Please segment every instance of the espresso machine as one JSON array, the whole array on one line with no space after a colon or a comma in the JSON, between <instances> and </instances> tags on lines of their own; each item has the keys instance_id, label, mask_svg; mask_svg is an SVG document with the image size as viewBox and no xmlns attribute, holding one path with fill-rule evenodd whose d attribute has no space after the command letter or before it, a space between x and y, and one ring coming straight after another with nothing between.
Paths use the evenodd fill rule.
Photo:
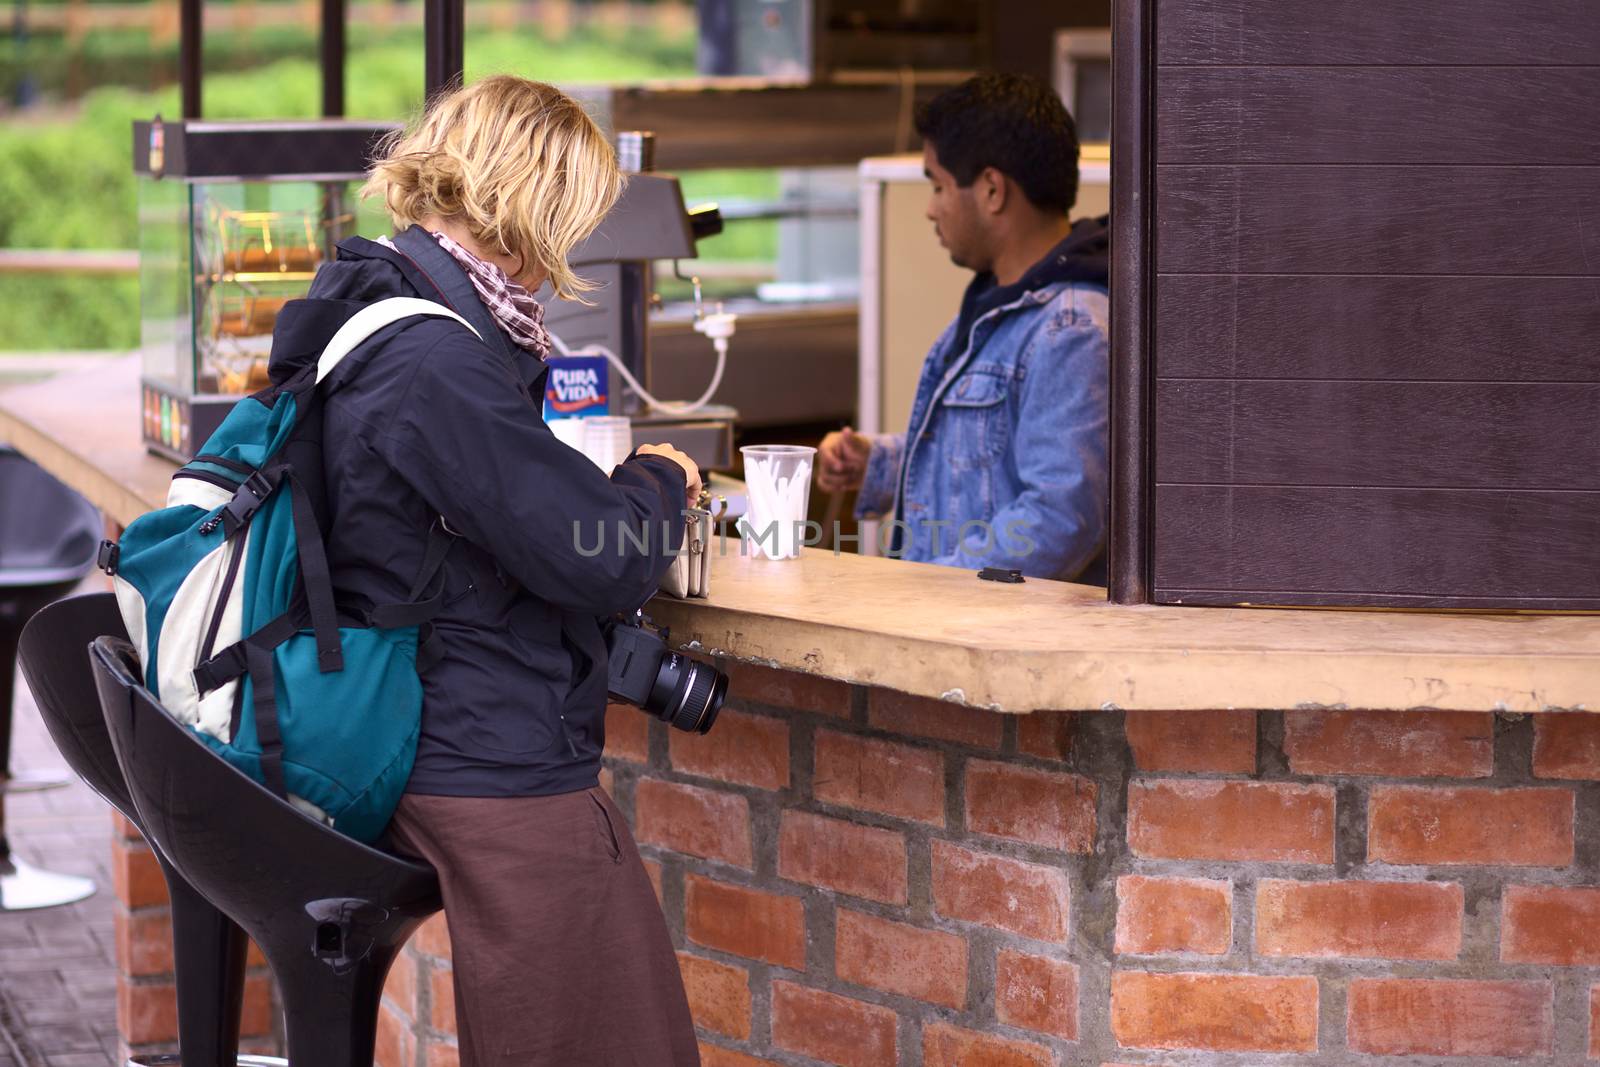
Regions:
<instances>
[{"instance_id":1,"label":"espresso machine","mask_svg":"<svg viewBox=\"0 0 1600 1067\"><path fill-rule=\"evenodd\" d=\"M605 390L588 390L592 414L626 415L630 420L635 444L666 442L684 451L704 470L726 470L733 464L733 429L738 413L731 407L709 403L711 388L701 403L663 400L651 396L648 314L660 301L653 288L655 264L670 260L676 273L679 261L697 257L696 241L720 233L723 224L716 206L688 211L678 179L652 172L653 138L649 133L625 132L618 134L618 161L629 176L625 191L594 233L568 257L577 274L594 284L582 302L557 300L547 288L540 295L547 327L559 344L551 365L553 382L562 378L563 356L589 357L584 372L592 380L603 366ZM696 288L696 328L719 352L718 378L735 317L701 305L697 279L689 278ZM603 350L615 354L616 361L603 364L594 356Z\"/></svg>"}]
</instances>

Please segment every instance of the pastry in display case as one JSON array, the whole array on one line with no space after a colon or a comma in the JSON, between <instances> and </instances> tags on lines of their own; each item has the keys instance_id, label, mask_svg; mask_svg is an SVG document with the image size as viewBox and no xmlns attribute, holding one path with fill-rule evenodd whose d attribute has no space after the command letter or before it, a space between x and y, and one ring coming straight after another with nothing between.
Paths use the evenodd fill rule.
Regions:
<instances>
[{"instance_id":1,"label":"pastry in display case","mask_svg":"<svg viewBox=\"0 0 1600 1067\"><path fill-rule=\"evenodd\" d=\"M390 124L336 120L290 122L163 121L135 122L135 169L138 176L140 263L142 437L151 450L182 461L191 458L239 399L268 385L267 366L275 317L288 301L304 296L320 264L333 257L338 241L358 233L374 236L388 230L380 204L361 207L357 191L379 140L396 127Z\"/></svg>"}]
</instances>

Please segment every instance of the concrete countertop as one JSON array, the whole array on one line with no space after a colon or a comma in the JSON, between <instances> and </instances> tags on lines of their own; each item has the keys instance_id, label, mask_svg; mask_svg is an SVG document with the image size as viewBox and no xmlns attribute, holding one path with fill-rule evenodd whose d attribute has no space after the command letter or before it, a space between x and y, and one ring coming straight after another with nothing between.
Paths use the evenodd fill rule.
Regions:
<instances>
[{"instance_id":1,"label":"concrete countertop","mask_svg":"<svg viewBox=\"0 0 1600 1067\"><path fill-rule=\"evenodd\" d=\"M675 642L731 657L1010 712L1050 709L1291 707L1428 708L1521 712L1600 708L1600 617L1120 606L1106 603L1103 590L1044 580L1009 586L978 581L972 572L808 549L800 560L778 563L740 556L736 539L712 560L712 598L706 601L653 600L650 613L672 629ZM95 503L118 526L162 504L175 465L145 452L138 435L137 357L104 360L45 381L0 390L0 436Z\"/></svg>"},{"instance_id":2,"label":"concrete countertop","mask_svg":"<svg viewBox=\"0 0 1600 1067\"><path fill-rule=\"evenodd\" d=\"M103 359L47 379L0 390L0 441L10 444L99 507L109 521L122 527L144 512L163 506L175 463L147 452L140 440L139 384L140 364L137 354Z\"/></svg>"},{"instance_id":3,"label":"concrete countertop","mask_svg":"<svg viewBox=\"0 0 1600 1067\"><path fill-rule=\"evenodd\" d=\"M1398 709L1425 708L1526 712L1600 708L1600 616L1507 615L1112 605L1098 588L1038 580L1012 585L978 581L974 572L810 549L795 561L775 562L740 555L736 539L711 560L711 599L696 602L657 597L647 610L657 622L671 627L673 643L695 650L1007 712L1042 710L1278 708L1317 706Z\"/></svg>"}]
</instances>

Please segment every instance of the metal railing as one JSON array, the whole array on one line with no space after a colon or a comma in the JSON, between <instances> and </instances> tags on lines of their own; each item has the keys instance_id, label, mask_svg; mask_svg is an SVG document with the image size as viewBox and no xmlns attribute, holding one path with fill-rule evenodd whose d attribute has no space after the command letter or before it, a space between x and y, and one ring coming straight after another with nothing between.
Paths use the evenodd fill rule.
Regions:
<instances>
[{"instance_id":1,"label":"metal railing","mask_svg":"<svg viewBox=\"0 0 1600 1067\"><path fill-rule=\"evenodd\" d=\"M139 253L132 250L80 250L0 249L0 274L76 274L125 275L138 273Z\"/></svg>"},{"instance_id":2,"label":"metal railing","mask_svg":"<svg viewBox=\"0 0 1600 1067\"><path fill-rule=\"evenodd\" d=\"M0 249L0 274L70 274L125 275L137 274L139 267L139 253L134 250L62 250L40 249ZM749 281L770 280L773 270L772 262L762 260L695 260L695 272L704 278Z\"/></svg>"},{"instance_id":3,"label":"metal railing","mask_svg":"<svg viewBox=\"0 0 1600 1067\"><path fill-rule=\"evenodd\" d=\"M465 8L466 25L505 30L521 25L537 25L548 35L558 37L567 29L591 26L621 30L650 29L676 35L694 31L695 6L682 0L646 4L619 0L579 3L569 0L476 0ZM152 2L90 3L85 0L68 0L64 3L26 5L11 18L14 31L59 33L76 43L91 31L119 29L147 31L156 46L178 40L179 6L176 0L156 0ZM206 4L204 15L206 32L247 31L275 27L300 26L313 33L318 31L320 6L316 0L236 0L232 3ZM348 7L348 24L378 28L421 26L424 6L419 0L354 0Z\"/></svg>"}]
</instances>

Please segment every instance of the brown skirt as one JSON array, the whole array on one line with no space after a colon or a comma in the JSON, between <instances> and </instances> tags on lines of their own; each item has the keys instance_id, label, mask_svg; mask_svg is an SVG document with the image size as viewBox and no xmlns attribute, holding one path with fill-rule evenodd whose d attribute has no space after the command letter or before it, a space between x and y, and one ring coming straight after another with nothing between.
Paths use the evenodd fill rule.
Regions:
<instances>
[{"instance_id":1,"label":"brown skirt","mask_svg":"<svg viewBox=\"0 0 1600 1067\"><path fill-rule=\"evenodd\" d=\"M594 788L572 793L527 798L484 798L405 795L389 830L397 851L421 857L438 870L452 945L458 1034L462 1067L699 1067L697 1042L677 962L657 899L622 814L602 789Z\"/></svg>"}]
</instances>

